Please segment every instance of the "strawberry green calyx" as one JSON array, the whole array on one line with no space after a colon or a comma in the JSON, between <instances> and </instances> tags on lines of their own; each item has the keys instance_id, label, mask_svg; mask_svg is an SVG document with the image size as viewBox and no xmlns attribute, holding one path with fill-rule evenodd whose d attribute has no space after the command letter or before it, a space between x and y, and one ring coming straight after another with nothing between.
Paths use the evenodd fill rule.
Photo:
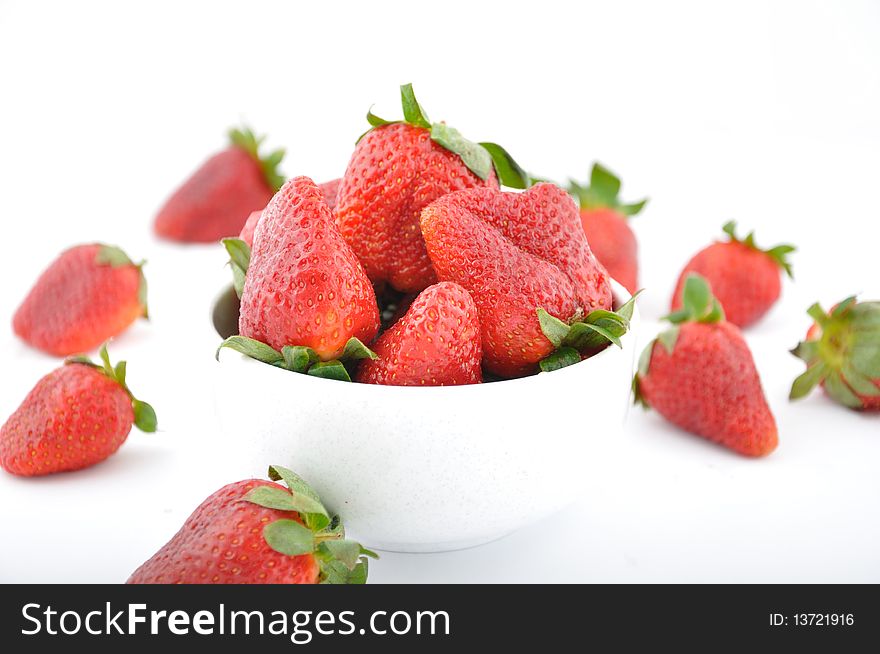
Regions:
<instances>
[{"instance_id":1,"label":"strawberry green calyx","mask_svg":"<svg viewBox=\"0 0 880 654\"><path fill-rule=\"evenodd\" d=\"M621 181L615 174L597 162L592 167L589 185L584 186L573 180L569 181L568 191L578 202L581 209L589 209L608 208L613 209L626 217L634 216L642 210L647 202L647 198L634 203L627 204L621 203L618 196L621 186Z\"/></svg>"},{"instance_id":2,"label":"strawberry green calyx","mask_svg":"<svg viewBox=\"0 0 880 654\"><path fill-rule=\"evenodd\" d=\"M244 150L253 157L260 167L267 183L275 193L283 186L285 179L278 171L278 167L284 157L286 151L282 148L277 149L265 155L261 155L259 151L266 136L257 137L249 127L244 126L240 129L236 128L230 129L228 133L231 144Z\"/></svg>"},{"instance_id":3,"label":"strawberry green calyx","mask_svg":"<svg viewBox=\"0 0 880 654\"><path fill-rule=\"evenodd\" d=\"M550 372L580 362L584 356L594 353L611 343L622 348L620 339L628 330L639 291L616 311L598 310L593 311L583 318L569 324L553 316L541 307L537 309L538 318L543 334L557 349L538 363L542 372Z\"/></svg>"},{"instance_id":4,"label":"strawberry green calyx","mask_svg":"<svg viewBox=\"0 0 880 654\"><path fill-rule=\"evenodd\" d=\"M682 308L667 315L663 318L674 325L688 322L714 323L725 319L724 310L717 299L713 296L709 285L705 278L696 273L690 273L686 278L682 294Z\"/></svg>"},{"instance_id":5,"label":"strawberry green calyx","mask_svg":"<svg viewBox=\"0 0 880 654\"><path fill-rule=\"evenodd\" d=\"M510 188L525 189L530 185L530 179L528 175L502 146L489 142L476 143L464 138L459 131L443 122L431 122L416 98L411 84L405 84L400 87L404 121L390 121L379 117L372 113L372 107L367 114L367 120L372 129L393 124L404 123L429 130L433 141L460 157L465 165L482 180L486 180L494 169L501 184Z\"/></svg>"},{"instance_id":6,"label":"strawberry green calyx","mask_svg":"<svg viewBox=\"0 0 880 654\"><path fill-rule=\"evenodd\" d=\"M490 142L480 142L478 145L485 149L490 154L495 170L497 176L501 184L510 188L521 189L525 189L537 183L513 158L501 145Z\"/></svg>"},{"instance_id":7,"label":"strawberry green calyx","mask_svg":"<svg viewBox=\"0 0 880 654\"><path fill-rule=\"evenodd\" d=\"M866 404L880 406L880 301L858 303L854 296L846 299L829 312L825 312L818 303L808 308L808 314L813 318L816 327L810 331L807 340L800 343L791 352L806 363L808 369L793 381L789 399L795 400L806 396L819 384L823 384L829 395L840 404L855 409L866 408Z\"/></svg>"},{"instance_id":8,"label":"strawberry green calyx","mask_svg":"<svg viewBox=\"0 0 880 654\"><path fill-rule=\"evenodd\" d=\"M138 269L140 277L140 281L138 289L138 301L143 309L142 315L145 319L149 318L147 299L147 282L143 272L143 267L146 263L145 259L135 264L127 254L119 247L102 243L98 245L99 249L95 261L96 265L108 265L114 268L129 266L133 266Z\"/></svg>"},{"instance_id":9,"label":"strawberry green calyx","mask_svg":"<svg viewBox=\"0 0 880 654\"><path fill-rule=\"evenodd\" d=\"M244 336L237 335L228 337L218 348L217 357L222 348L227 347L259 361L293 372L329 379L350 382L352 377L345 365L365 358L376 359L377 355L358 339L353 337L348 340L339 358L329 361L321 361L314 349L304 346L284 346L281 352L262 342Z\"/></svg>"},{"instance_id":10,"label":"strawberry green calyx","mask_svg":"<svg viewBox=\"0 0 880 654\"><path fill-rule=\"evenodd\" d=\"M682 308L668 315L663 318L671 323L672 327L662 332L654 339L648 343L640 356L637 372L633 379L633 386L634 402L643 406L648 407L639 389L639 378L648 373L652 353L656 343L661 344L671 355L678 338L681 324L691 322L709 324L721 322L725 319L723 308L716 298L712 294L709 284L700 274L690 273L686 279L682 294Z\"/></svg>"},{"instance_id":11,"label":"strawberry green calyx","mask_svg":"<svg viewBox=\"0 0 880 654\"><path fill-rule=\"evenodd\" d=\"M127 365L125 361L119 361L114 367L110 361L106 342L101 348L99 354L101 361L101 366L93 362L87 357L83 356L70 357L65 360L65 365L87 365L99 371L107 377L120 385L126 392L131 400L134 417L134 424L142 431L146 433L156 432L157 426L157 419L155 411L151 405L134 397L126 382Z\"/></svg>"},{"instance_id":12,"label":"strawberry green calyx","mask_svg":"<svg viewBox=\"0 0 880 654\"><path fill-rule=\"evenodd\" d=\"M338 516L331 516L316 493L304 480L289 469L277 465L270 466L268 475L271 480L284 482L288 489L265 485L253 488L244 496L244 500L266 508L295 513L301 521L283 518L266 524L263 529L263 536L267 544L274 550L287 556L314 555L320 566L320 584L362 584L366 582L368 571L368 558L379 558L376 554L354 541L345 538L344 529Z\"/></svg>"},{"instance_id":13,"label":"strawberry green calyx","mask_svg":"<svg viewBox=\"0 0 880 654\"><path fill-rule=\"evenodd\" d=\"M750 232L742 239L736 236L736 221L729 221L722 226L722 231L729 236L731 242L739 243L759 252L762 252L770 257L787 274L789 278L793 278L792 268L790 263L786 257L791 253L797 250L795 247L789 244L781 244L766 250L762 249L756 245L754 238L754 231Z\"/></svg>"},{"instance_id":14,"label":"strawberry green calyx","mask_svg":"<svg viewBox=\"0 0 880 654\"><path fill-rule=\"evenodd\" d=\"M246 274L248 269L251 256L251 248L246 242L238 238L226 238L221 241L230 256L229 264L231 268L233 276L233 286L237 296L241 299L245 280Z\"/></svg>"}]
</instances>

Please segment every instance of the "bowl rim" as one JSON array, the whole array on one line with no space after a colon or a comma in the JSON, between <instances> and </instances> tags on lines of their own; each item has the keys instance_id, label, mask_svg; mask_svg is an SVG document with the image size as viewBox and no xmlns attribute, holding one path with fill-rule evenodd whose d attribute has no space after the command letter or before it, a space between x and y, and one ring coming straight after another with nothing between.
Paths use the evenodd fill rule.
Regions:
<instances>
[{"instance_id":1,"label":"bowl rim","mask_svg":"<svg viewBox=\"0 0 880 654\"><path fill-rule=\"evenodd\" d=\"M224 359L245 365L256 364L272 370L271 374L281 374L288 384L303 383L306 379L319 382L335 382L340 391L345 387L358 388L359 393L431 393L439 393L450 394L467 392L475 387L492 388L503 386L508 389L510 384L515 383L522 387L531 384L546 384L546 381L535 382L540 378L545 378L548 373L539 373L522 377L475 384L424 386L417 386L370 384L319 378L303 374L299 374L259 361L239 352L223 347L217 354L217 364L222 365ZM624 348L617 348L612 343L606 348L595 355L580 362L552 372L553 379L561 382L565 377L584 374L584 364L592 361L603 360L622 352ZM621 304L629 300L632 296L624 287L613 279L609 278L614 299ZM621 338L622 342L634 339L634 327L639 325L641 319L637 303L634 308L630 329ZM374 390L367 390L363 388L368 387Z\"/></svg>"}]
</instances>

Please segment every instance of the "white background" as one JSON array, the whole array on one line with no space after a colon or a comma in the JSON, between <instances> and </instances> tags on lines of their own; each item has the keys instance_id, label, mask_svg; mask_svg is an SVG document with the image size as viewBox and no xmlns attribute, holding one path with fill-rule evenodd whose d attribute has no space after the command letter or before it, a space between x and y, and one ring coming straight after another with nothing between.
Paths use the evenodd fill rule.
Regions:
<instances>
[{"instance_id":1,"label":"white background","mask_svg":"<svg viewBox=\"0 0 880 654\"><path fill-rule=\"evenodd\" d=\"M766 319L747 334L780 428L781 447L766 460L749 461L669 427L655 414L634 410L604 471L584 480L584 492L567 512L484 547L438 555L385 554L371 569L371 582L594 581L880 581L880 417L849 413L818 394L793 406L787 402L787 388L802 366L788 353L810 324L803 311L816 299L828 305L852 293L880 298L878 182L880 167L880 2L578 3L545 2L341 3L48 3L0 2L0 213L4 234L0 296L0 420L5 420L36 381L58 363L15 340L9 327L12 314L38 274L62 248L95 239L120 244L135 258L148 258L152 322L139 324L115 342L112 354L128 358L131 388L157 408L162 432L148 436L135 431L117 455L90 470L30 481L0 474L0 581L120 581L168 539L201 500L225 482L203 462L214 432L210 379L217 340L207 319L212 296L228 277L219 247L159 244L151 234L151 219L167 193L222 143L225 129L243 119L290 151L283 170L324 180L341 175L371 103L382 116L398 116L397 85L411 80L431 118L447 120L473 139L502 142L528 170L550 177L585 176L596 157L623 176L625 199L652 198L634 224L642 246L644 341L653 336L680 267L732 217L758 232L759 243L794 242L796 281ZM535 398L537 410L558 411L550 398Z\"/></svg>"}]
</instances>

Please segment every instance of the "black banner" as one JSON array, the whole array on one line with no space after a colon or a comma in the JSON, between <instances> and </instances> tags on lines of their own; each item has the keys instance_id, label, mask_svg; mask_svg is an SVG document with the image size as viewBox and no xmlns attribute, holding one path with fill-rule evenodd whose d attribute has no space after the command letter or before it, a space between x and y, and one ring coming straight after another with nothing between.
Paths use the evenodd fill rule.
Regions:
<instances>
[{"instance_id":1,"label":"black banner","mask_svg":"<svg viewBox=\"0 0 880 654\"><path fill-rule=\"evenodd\" d=\"M66 645L87 646L89 652L117 651L128 642L159 646L168 651L209 644L213 651L239 650L246 643L282 648L353 647L366 643L391 651L446 651L454 645L493 643L493 647L540 648L600 645L627 648L648 642L688 649L712 650L715 646L806 645L813 647L841 647L874 641L879 635L880 602L875 586L633 585L605 586L393 586L373 585L342 587L240 586L7 586L3 586L0 604L0 641L7 652L54 651Z\"/></svg>"}]
</instances>

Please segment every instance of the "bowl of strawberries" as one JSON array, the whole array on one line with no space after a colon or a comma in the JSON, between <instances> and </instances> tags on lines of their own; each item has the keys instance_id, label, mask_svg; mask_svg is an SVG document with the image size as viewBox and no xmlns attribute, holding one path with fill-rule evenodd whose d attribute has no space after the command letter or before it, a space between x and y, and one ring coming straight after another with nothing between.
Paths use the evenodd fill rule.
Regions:
<instances>
[{"instance_id":1,"label":"bowl of strawberries","mask_svg":"<svg viewBox=\"0 0 880 654\"><path fill-rule=\"evenodd\" d=\"M456 549L494 539L558 510L577 496L592 453L621 429L630 398L637 320L633 296L611 278L592 253L576 205L569 193L550 182L533 184L499 145L472 143L444 123L429 123L408 87L402 87L405 121L386 121L369 114L372 129L359 140L343 179L319 185L306 176L288 179L262 211L252 213L238 238L226 239L235 286L215 306L215 325L224 340L217 352L216 409L232 456L221 462L234 475L260 475L267 460L299 470L359 537L382 550L433 551Z\"/></svg>"},{"instance_id":2,"label":"bowl of strawberries","mask_svg":"<svg viewBox=\"0 0 880 654\"><path fill-rule=\"evenodd\" d=\"M633 330L638 318L631 296L597 264L578 225L576 208L563 190L543 183L521 193L476 189L448 193L425 207L417 217L436 280L416 294L375 287L340 231L318 185L302 177L289 180L262 213L250 244L227 244L241 273L238 334L227 337L218 351L217 412L234 458L224 463L237 475L259 475L268 459L297 467L358 537L378 548L399 551L434 551L454 549L492 540L562 508L577 496L591 450L620 430L629 401L635 349ZM538 226L552 222L551 238L544 239Z\"/></svg>"}]
</instances>

